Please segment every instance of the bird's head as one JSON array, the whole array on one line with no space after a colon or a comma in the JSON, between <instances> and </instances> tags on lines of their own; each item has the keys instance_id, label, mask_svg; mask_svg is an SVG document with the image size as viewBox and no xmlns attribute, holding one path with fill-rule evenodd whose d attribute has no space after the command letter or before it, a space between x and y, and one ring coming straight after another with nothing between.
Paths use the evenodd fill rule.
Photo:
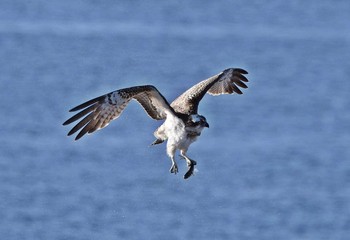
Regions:
<instances>
[{"instance_id":1,"label":"bird's head","mask_svg":"<svg viewBox=\"0 0 350 240\"><path fill-rule=\"evenodd\" d=\"M189 121L189 125L192 127L197 127L202 128L206 127L209 128L209 124L207 122L206 118L204 116L196 114L192 114L191 116L190 114Z\"/></svg>"}]
</instances>

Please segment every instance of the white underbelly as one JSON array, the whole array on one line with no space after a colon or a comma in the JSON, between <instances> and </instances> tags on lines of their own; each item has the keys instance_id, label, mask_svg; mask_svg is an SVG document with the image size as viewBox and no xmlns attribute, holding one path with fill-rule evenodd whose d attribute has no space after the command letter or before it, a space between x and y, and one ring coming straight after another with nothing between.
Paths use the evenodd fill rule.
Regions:
<instances>
[{"instance_id":1,"label":"white underbelly","mask_svg":"<svg viewBox=\"0 0 350 240\"><path fill-rule=\"evenodd\" d=\"M168 117L166 121L164 123L164 127L165 133L167 137L169 146L172 146L178 149L188 149L188 148L197 138L197 136L189 136L189 135L182 120L176 117Z\"/></svg>"}]
</instances>

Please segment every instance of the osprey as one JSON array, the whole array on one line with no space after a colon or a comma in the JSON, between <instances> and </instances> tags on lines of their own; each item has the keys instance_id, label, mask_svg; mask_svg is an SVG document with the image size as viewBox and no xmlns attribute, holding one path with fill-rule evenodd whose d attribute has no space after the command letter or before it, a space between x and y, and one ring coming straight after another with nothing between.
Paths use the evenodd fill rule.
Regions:
<instances>
[{"instance_id":1,"label":"osprey","mask_svg":"<svg viewBox=\"0 0 350 240\"><path fill-rule=\"evenodd\" d=\"M175 158L175 153L178 149L182 158L187 161L188 170L184 176L185 180L192 175L196 162L187 156L188 147L201 135L203 128L209 128L209 124L204 116L198 114L198 104L207 92L212 95L231 94L233 93L242 94L242 91L237 87L248 88L244 82L248 82L248 80L244 75L249 73L243 69L237 68L229 68L209 78L198 83L183 93L170 104L157 89L157 88L151 85L136 86L117 90L90 100L77 106L70 110L70 112L80 111L62 124L67 125L79 119L84 118L69 131L68 136L73 134L80 130L75 139L78 140L87 133L89 134L105 127L113 120L119 117L129 102L133 99L140 103L146 112L152 119L159 120L165 120L161 126L157 128L153 135L157 138L151 145L160 144L167 140L167 155L171 158L172 165L169 172L176 174L179 170Z\"/></svg>"}]
</instances>

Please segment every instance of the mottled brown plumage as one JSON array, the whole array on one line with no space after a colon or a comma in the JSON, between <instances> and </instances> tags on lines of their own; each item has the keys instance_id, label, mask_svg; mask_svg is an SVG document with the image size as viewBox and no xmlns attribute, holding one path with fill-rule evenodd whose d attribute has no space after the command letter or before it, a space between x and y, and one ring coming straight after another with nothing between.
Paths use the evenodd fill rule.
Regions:
<instances>
[{"instance_id":1,"label":"mottled brown plumage","mask_svg":"<svg viewBox=\"0 0 350 240\"><path fill-rule=\"evenodd\" d=\"M241 90L237 86L244 88L248 87L242 82L248 82L248 79L242 74L248 74L248 72L242 69L236 68L229 68L218 74L200 82L192 87L182 94L176 99L171 103L171 107L177 112L190 115L191 114L197 114L198 108L199 103L204 96L207 92L212 95L231 94L233 93L242 94Z\"/></svg>"}]
</instances>

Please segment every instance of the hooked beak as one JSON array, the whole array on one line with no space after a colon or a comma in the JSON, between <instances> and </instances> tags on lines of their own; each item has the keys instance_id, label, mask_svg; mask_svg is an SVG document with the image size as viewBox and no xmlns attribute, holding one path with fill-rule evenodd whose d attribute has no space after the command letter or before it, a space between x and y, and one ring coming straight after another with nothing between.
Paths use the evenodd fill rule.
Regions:
<instances>
[{"instance_id":1,"label":"hooked beak","mask_svg":"<svg viewBox=\"0 0 350 240\"><path fill-rule=\"evenodd\" d=\"M206 121L204 124L205 127L209 128L209 125Z\"/></svg>"}]
</instances>

